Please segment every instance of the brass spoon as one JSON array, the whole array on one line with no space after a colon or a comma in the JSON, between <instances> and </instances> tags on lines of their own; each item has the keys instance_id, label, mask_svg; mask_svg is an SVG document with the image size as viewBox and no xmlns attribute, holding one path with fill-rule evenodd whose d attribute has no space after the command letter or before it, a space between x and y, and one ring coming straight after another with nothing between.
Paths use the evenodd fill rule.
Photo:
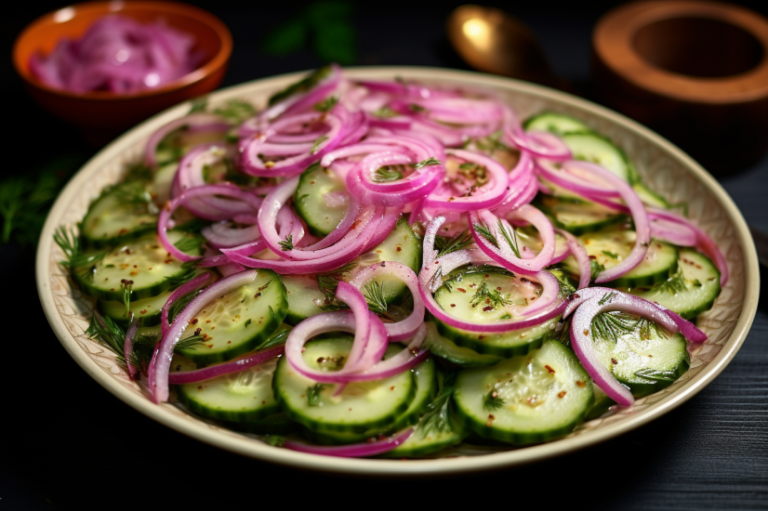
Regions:
<instances>
[{"instance_id":1,"label":"brass spoon","mask_svg":"<svg viewBox=\"0 0 768 511\"><path fill-rule=\"evenodd\" d=\"M549 63L539 42L528 28L518 20L498 9L472 5L461 5L448 16L446 29L449 40L456 51L470 66L481 71L525 80L556 87L560 83L552 73Z\"/></svg>"}]
</instances>

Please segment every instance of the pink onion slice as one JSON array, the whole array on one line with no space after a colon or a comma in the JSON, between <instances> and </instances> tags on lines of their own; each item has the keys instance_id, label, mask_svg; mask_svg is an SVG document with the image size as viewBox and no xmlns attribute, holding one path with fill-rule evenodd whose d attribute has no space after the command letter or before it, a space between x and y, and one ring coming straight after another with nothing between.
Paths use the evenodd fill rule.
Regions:
<instances>
[{"instance_id":1,"label":"pink onion slice","mask_svg":"<svg viewBox=\"0 0 768 511\"><path fill-rule=\"evenodd\" d=\"M569 232L562 229L557 229L556 232L557 232L566 238L570 252L576 260L578 265L580 274L579 277L578 289L582 289L588 287L591 279L591 262L588 254L586 250L576 237Z\"/></svg>"},{"instance_id":2,"label":"pink onion slice","mask_svg":"<svg viewBox=\"0 0 768 511\"><path fill-rule=\"evenodd\" d=\"M384 453L390 451L403 444L410 436L413 432L413 428L409 428L395 435L371 442L340 446L317 446L291 440L286 440L284 447L291 450L312 454L328 456L354 458L357 457L368 457Z\"/></svg>"},{"instance_id":3,"label":"pink onion slice","mask_svg":"<svg viewBox=\"0 0 768 511\"><path fill-rule=\"evenodd\" d=\"M176 318L168 331L162 338L159 348L153 358L153 370L149 372L148 388L152 399L156 404L167 401L169 395L168 380L174 348L179 341L189 323L200 310L217 297L224 295L252 282L256 278L257 272L252 269L227 277L210 286L188 304Z\"/></svg>"},{"instance_id":4,"label":"pink onion slice","mask_svg":"<svg viewBox=\"0 0 768 511\"><path fill-rule=\"evenodd\" d=\"M412 294L414 301L413 312L405 319L395 323L384 323L390 342L404 340L412 337L423 322L425 307L420 297L418 277L409 267L401 263L393 261L386 261L367 267L355 275L348 283L358 289L361 289L365 283L381 275L392 275L404 282Z\"/></svg>"},{"instance_id":5,"label":"pink onion slice","mask_svg":"<svg viewBox=\"0 0 768 511\"><path fill-rule=\"evenodd\" d=\"M254 366L261 364L278 356L284 352L284 345L276 346L257 352L248 354L239 358L220 364L210 366L195 370L180 372L173 372L169 374L169 384L173 385L193 383L199 382L226 375L241 372Z\"/></svg>"},{"instance_id":6,"label":"pink onion slice","mask_svg":"<svg viewBox=\"0 0 768 511\"><path fill-rule=\"evenodd\" d=\"M490 173L491 177L488 184L477 188L470 196L464 197L451 195L451 190L446 188L445 193L434 193L428 196L425 203L425 207L440 208L459 211L473 211L481 209L491 209L499 205L504 199L509 181L509 176L506 169L498 162L484 155L472 151L453 149L447 153L462 160L476 164L483 167Z\"/></svg>"},{"instance_id":7,"label":"pink onion slice","mask_svg":"<svg viewBox=\"0 0 768 511\"><path fill-rule=\"evenodd\" d=\"M138 379L139 369L132 363L133 345L138 328L139 322L132 317L131 319L131 323L125 334L123 354L130 379L134 380Z\"/></svg>"},{"instance_id":8,"label":"pink onion slice","mask_svg":"<svg viewBox=\"0 0 768 511\"><path fill-rule=\"evenodd\" d=\"M183 284L171 293L161 310L161 331L162 335L166 334L170 327L169 316L171 306L180 298L200 288L210 280L214 276L210 272L205 272L195 277L189 281Z\"/></svg>"},{"instance_id":9,"label":"pink onion slice","mask_svg":"<svg viewBox=\"0 0 768 511\"><path fill-rule=\"evenodd\" d=\"M528 152L533 156L561 161L571 159L571 153L569 148L560 138L553 134L548 132L538 131L524 132L519 129L506 129L504 132L506 139L513 145L523 151Z\"/></svg>"}]
</instances>

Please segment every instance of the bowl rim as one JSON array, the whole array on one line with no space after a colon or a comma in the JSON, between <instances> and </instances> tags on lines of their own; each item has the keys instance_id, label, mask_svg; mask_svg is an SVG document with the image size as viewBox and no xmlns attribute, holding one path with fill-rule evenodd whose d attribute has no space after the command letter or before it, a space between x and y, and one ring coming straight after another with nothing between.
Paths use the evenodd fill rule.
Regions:
<instances>
[{"instance_id":1,"label":"bowl rim","mask_svg":"<svg viewBox=\"0 0 768 511\"><path fill-rule=\"evenodd\" d=\"M171 404L156 405L144 396L131 391L101 368L77 343L63 322L54 303L51 285L51 263L52 235L67 207L79 190L110 161L163 124L183 115L188 107L188 102L177 105L147 120L123 135L96 155L72 178L52 207L41 234L36 257L36 273L38 292L46 316L54 332L67 351L83 369L101 385L128 405L154 420L193 438L238 454L290 467L361 476L430 476L477 472L525 464L576 451L623 434L661 416L685 402L704 388L726 367L744 342L757 310L760 277L757 254L747 225L738 208L717 181L689 156L668 141L636 122L597 104L548 88L517 80L474 72L417 66L346 67L347 74L358 78L379 79L385 76L414 75L433 81L459 81L468 86L498 88L553 100L559 103L588 110L661 147L671 158L676 159L701 182L723 207L742 249L745 277L743 306L728 340L712 361L666 399L640 410L635 414L583 434L542 444L480 456L416 460L398 463L394 460L333 458L275 448L224 430L213 430L206 425L171 413ZM306 71L265 78L226 88L215 93L221 100L239 97L259 87L268 90L287 85L305 75Z\"/></svg>"},{"instance_id":2,"label":"bowl rim","mask_svg":"<svg viewBox=\"0 0 768 511\"><path fill-rule=\"evenodd\" d=\"M108 0L72 4L44 14L28 24L16 38L13 47L13 62L16 72L28 85L54 95L74 99L99 102L112 101L127 101L158 96L191 86L203 80L227 64L234 46L231 33L225 24L213 14L196 6L172 1L149 1L145 0L118 2ZM55 23L56 15L72 8L76 17L78 10L99 11L106 9L108 13L121 13L126 7L130 8L184 16L195 19L210 27L217 35L221 45L218 52L207 62L188 73L158 88L123 94L118 94L106 91L96 91L77 93L52 87L36 79L32 74L21 50L21 42L30 36L31 32L41 26Z\"/></svg>"}]
</instances>

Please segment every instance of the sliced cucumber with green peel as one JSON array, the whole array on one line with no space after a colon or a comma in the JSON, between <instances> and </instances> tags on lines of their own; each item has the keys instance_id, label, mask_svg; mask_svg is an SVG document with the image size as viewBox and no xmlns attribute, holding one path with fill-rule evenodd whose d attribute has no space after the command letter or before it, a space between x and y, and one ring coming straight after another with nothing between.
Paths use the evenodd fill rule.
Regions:
<instances>
[{"instance_id":1,"label":"sliced cucumber with green peel","mask_svg":"<svg viewBox=\"0 0 768 511\"><path fill-rule=\"evenodd\" d=\"M382 243L372 250L362 255L354 261L356 265L353 275L363 268L385 261L393 261L402 263L418 274L421 268L422 243L416 236L405 218L401 216L395 227L390 234ZM371 280L383 285L383 296L387 303L391 304L399 300L406 291L406 285L399 278L389 275L384 275Z\"/></svg>"},{"instance_id":2,"label":"sliced cucumber with green peel","mask_svg":"<svg viewBox=\"0 0 768 511\"><path fill-rule=\"evenodd\" d=\"M555 225L568 231L577 236L583 234L596 231L617 223L622 223L627 220L627 215L617 214L612 210L604 206L576 198L567 198L544 195L540 195L536 200L536 205L552 220Z\"/></svg>"},{"instance_id":3,"label":"sliced cucumber with green peel","mask_svg":"<svg viewBox=\"0 0 768 511\"><path fill-rule=\"evenodd\" d=\"M158 168L155 173L153 181L149 183L147 188L149 192L156 204L164 204L170 199L172 184L178 169L178 165L177 161L172 163L168 163Z\"/></svg>"},{"instance_id":4,"label":"sliced cucumber with green peel","mask_svg":"<svg viewBox=\"0 0 768 511\"><path fill-rule=\"evenodd\" d=\"M638 181L632 185L633 189L644 204L646 205L663 209L668 209L671 207L669 202L642 182Z\"/></svg>"},{"instance_id":5,"label":"sliced cucumber with green peel","mask_svg":"<svg viewBox=\"0 0 768 511\"><path fill-rule=\"evenodd\" d=\"M459 346L449 339L441 335L434 322L426 322L427 332L427 336L425 340L425 344L434 356L438 357L454 365L461 367L480 367L494 365L500 361L501 357L494 355L481 354L471 349L465 347Z\"/></svg>"},{"instance_id":6,"label":"sliced cucumber with green peel","mask_svg":"<svg viewBox=\"0 0 768 511\"><path fill-rule=\"evenodd\" d=\"M178 351L200 366L233 359L254 349L277 330L286 316L288 308L285 289L278 275L270 270L260 269L252 282L215 299L209 303L192 319L182 335L182 339L194 335L202 335L202 342Z\"/></svg>"},{"instance_id":7,"label":"sliced cucumber with green peel","mask_svg":"<svg viewBox=\"0 0 768 511\"><path fill-rule=\"evenodd\" d=\"M382 434L394 433L418 422L427 405L431 402L435 395L437 386L435 364L433 359L429 358L411 370L414 376L416 387L416 393L407 410L392 423L385 428L379 427L363 433L328 431L316 428L305 430L305 434L315 442L324 445L338 445L362 442Z\"/></svg>"},{"instance_id":8,"label":"sliced cucumber with green peel","mask_svg":"<svg viewBox=\"0 0 768 511\"><path fill-rule=\"evenodd\" d=\"M312 430L365 433L377 428L385 429L393 424L409 407L416 393L416 385L412 373L408 371L380 380L349 383L339 395L335 395L336 385L320 384L299 374L283 356L279 362L273 383L275 394L285 412L295 421ZM308 366L316 370L332 371L341 369L352 347L353 339L349 336L340 336L335 338L319 339L308 342L302 355ZM401 350L402 346L389 345L385 357L392 356Z\"/></svg>"},{"instance_id":9,"label":"sliced cucumber with green peel","mask_svg":"<svg viewBox=\"0 0 768 511\"><path fill-rule=\"evenodd\" d=\"M568 115L552 112L544 112L528 118L523 124L524 129L528 131L547 131L559 135L575 132L589 131L589 127L579 120Z\"/></svg>"},{"instance_id":10,"label":"sliced cucumber with green peel","mask_svg":"<svg viewBox=\"0 0 768 511\"><path fill-rule=\"evenodd\" d=\"M585 421L589 421L600 417L609 411L610 407L616 404L613 400L606 395L597 385L593 385L594 395L594 403L586 414Z\"/></svg>"},{"instance_id":11,"label":"sliced cucumber with green peel","mask_svg":"<svg viewBox=\"0 0 768 511\"><path fill-rule=\"evenodd\" d=\"M406 220L402 217L398 221L395 228L383 242L374 249L360 256L351 263L352 270L341 273L333 277L341 280L348 281L358 272L364 268L385 261L395 261L404 264L417 273L420 269L422 248L421 242L415 235ZM287 321L292 324L296 324L303 319L324 312L317 304L322 304L328 298L321 290L316 276L287 275L282 277L288 291L289 310ZM382 275L370 281L383 285L382 294L385 301L389 304L395 303L402 298L406 290L406 285L398 278L388 275Z\"/></svg>"},{"instance_id":12,"label":"sliced cucumber with green peel","mask_svg":"<svg viewBox=\"0 0 768 511\"><path fill-rule=\"evenodd\" d=\"M607 312L599 315L593 322L592 332L609 331L608 337L601 335L593 335L594 340L593 345L599 360L621 383L629 387L635 397L646 396L668 386L680 377L689 368L689 358L686 340L679 334L670 334L650 321L626 314L615 312ZM598 330L594 321L599 321L605 325Z\"/></svg>"},{"instance_id":13,"label":"sliced cucumber with green peel","mask_svg":"<svg viewBox=\"0 0 768 511\"><path fill-rule=\"evenodd\" d=\"M606 137L591 131L562 134L561 138L571 150L574 159L582 160L598 164L631 184L638 180L636 171L627 157L623 150Z\"/></svg>"},{"instance_id":14,"label":"sliced cucumber with green peel","mask_svg":"<svg viewBox=\"0 0 768 511\"><path fill-rule=\"evenodd\" d=\"M638 289L631 292L636 295L659 304L677 313L686 319L690 319L710 309L721 292L720 279L720 273L711 261L707 257L692 249L679 248L678 272L648 290Z\"/></svg>"},{"instance_id":15,"label":"sliced cucumber with green peel","mask_svg":"<svg viewBox=\"0 0 768 511\"><path fill-rule=\"evenodd\" d=\"M624 287L631 288L651 286L666 279L677 271L678 265L678 250L672 245L656 240L651 240L646 254L642 261L631 270L620 277L604 284L613 287ZM628 256L635 245L636 235L635 231L618 227L613 227L596 232L585 234L579 237L589 256L596 263L608 269L618 264ZM572 255L563 261L565 266L572 274L579 274L578 265Z\"/></svg>"},{"instance_id":16,"label":"sliced cucumber with green peel","mask_svg":"<svg viewBox=\"0 0 768 511\"><path fill-rule=\"evenodd\" d=\"M542 442L570 433L583 419L593 402L593 392L591 380L572 351L557 341L547 341L541 348L526 355L506 360L490 368L463 369L458 375L454 397L457 411L471 429L483 437L514 444L526 444Z\"/></svg>"},{"instance_id":17,"label":"sliced cucumber with green peel","mask_svg":"<svg viewBox=\"0 0 768 511\"><path fill-rule=\"evenodd\" d=\"M287 298L289 306L287 316L285 321L291 325L295 325L309 317L322 313L324 311L316 304L321 303L326 299L326 295L321 291L318 284L317 277L308 275L285 275L281 277L287 292Z\"/></svg>"},{"instance_id":18,"label":"sliced cucumber with green peel","mask_svg":"<svg viewBox=\"0 0 768 511\"><path fill-rule=\"evenodd\" d=\"M250 422L259 420L279 412L279 406L274 398L272 387L272 379L278 359L276 358L237 373L221 376L205 381L175 386L178 398L190 410L202 416L230 422Z\"/></svg>"},{"instance_id":19,"label":"sliced cucumber with green peel","mask_svg":"<svg viewBox=\"0 0 768 511\"><path fill-rule=\"evenodd\" d=\"M129 311L126 311L126 307L123 302L103 300L98 300L98 309L106 316L108 316L121 326L125 326L129 325L132 315L135 320L139 321L139 326L152 326L160 324L161 318L161 311L172 292L169 288L156 296L129 302Z\"/></svg>"},{"instance_id":20,"label":"sliced cucumber with green peel","mask_svg":"<svg viewBox=\"0 0 768 511\"><path fill-rule=\"evenodd\" d=\"M508 273L468 271L460 274L446 285L441 286L435 294L435 300L446 313L461 320L473 323L484 324L512 318L515 306L525 307L540 295L541 289L539 285L524 277L513 276ZM435 322L438 332L458 346L470 349L477 353L505 358L524 354L533 349L538 348L557 322L555 319L534 327L497 334L482 334L457 328L436 319Z\"/></svg>"},{"instance_id":21,"label":"sliced cucumber with green peel","mask_svg":"<svg viewBox=\"0 0 768 511\"><path fill-rule=\"evenodd\" d=\"M179 283L178 280L194 272L194 268L169 255L162 245L156 234L151 234L102 253L93 252L95 259L72 269L73 276L83 290L91 296L113 301L122 301L128 287L132 301L157 295ZM201 237L197 235L171 230L168 235L170 241L178 246L191 247L188 253L198 256Z\"/></svg>"},{"instance_id":22,"label":"sliced cucumber with green peel","mask_svg":"<svg viewBox=\"0 0 768 511\"><path fill-rule=\"evenodd\" d=\"M90 205L89 209L82 221L81 236L87 246L97 248L117 245L142 236L157 229L158 211L149 192L145 188L143 182L134 181L115 186L106 191Z\"/></svg>"},{"instance_id":23,"label":"sliced cucumber with green peel","mask_svg":"<svg viewBox=\"0 0 768 511\"><path fill-rule=\"evenodd\" d=\"M345 184L332 170L322 167L318 164L313 164L301 176L294 197L294 202L297 212L305 222L311 234L318 236L325 236L331 233L339 224L344 217L348 208L345 204L334 208L327 205L325 195L332 192L346 192Z\"/></svg>"}]
</instances>

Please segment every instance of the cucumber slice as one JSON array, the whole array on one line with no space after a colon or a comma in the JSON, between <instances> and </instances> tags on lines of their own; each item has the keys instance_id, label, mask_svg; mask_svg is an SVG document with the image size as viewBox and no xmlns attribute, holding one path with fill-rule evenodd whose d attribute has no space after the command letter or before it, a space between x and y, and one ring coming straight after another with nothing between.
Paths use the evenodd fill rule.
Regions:
<instances>
[{"instance_id":1,"label":"cucumber slice","mask_svg":"<svg viewBox=\"0 0 768 511\"><path fill-rule=\"evenodd\" d=\"M576 198L567 198L545 195L541 195L536 199L536 204L553 222L557 226L569 231L576 236L599 230L614 224L621 223L627 220L627 215L617 214L612 210L604 206Z\"/></svg>"},{"instance_id":2,"label":"cucumber slice","mask_svg":"<svg viewBox=\"0 0 768 511\"><path fill-rule=\"evenodd\" d=\"M589 161L600 165L629 183L638 181L636 171L622 149L617 146L609 139L597 133L589 131L575 133L569 133L562 135L562 139L570 149L575 159Z\"/></svg>"},{"instance_id":3,"label":"cucumber slice","mask_svg":"<svg viewBox=\"0 0 768 511\"><path fill-rule=\"evenodd\" d=\"M142 236L157 229L157 208L153 202L150 193L146 191L142 182L134 181L115 186L106 191L90 205L89 209L82 221L81 230L81 236L86 245L93 248L99 248L116 245Z\"/></svg>"},{"instance_id":4,"label":"cucumber slice","mask_svg":"<svg viewBox=\"0 0 768 511\"><path fill-rule=\"evenodd\" d=\"M309 317L322 313L323 311L316 303L323 303L327 296L321 291L318 284L317 277L305 275L283 275L281 277L287 291L288 311L285 321L291 325L295 325Z\"/></svg>"},{"instance_id":5,"label":"cucumber slice","mask_svg":"<svg viewBox=\"0 0 768 511\"><path fill-rule=\"evenodd\" d=\"M126 308L124 303L119 301L99 300L98 307L101 313L108 316L121 326L128 326L132 315L139 322L139 326L150 326L159 325L161 321L161 310L173 291L169 289L153 297L132 301L129 308L130 312L126 313Z\"/></svg>"},{"instance_id":6,"label":"cucumber slice","mask_svg":"<svg viewBox=\"0 0 768 511\"><path fill-rule=\"evenodd\" d=\"M375 428L385 429L394 423L408 408L416 393L416 386L412 373L408 371L380 380L349 383L339 395L335 396L336 385L319 384L295 371L284 356L279 362L273 383L275 394L287 415L297 422L312 430L365 433ZM340 336L335 338L317 339L307 343L302 356L307 364L314 369L333 370L342 366L351 349L354 340L349 336ZM389 345L385 357L398 353L402 346Z\"/></svg>"},{"instance_id":7,"label":"cucumber slice","mask_svg":"<svg viewBox=\"0 0 768 511\"><path fill-rule=\"evenodd\" d=\"M660 195L655 192L642 182L637 182L632 185L634 190L645 205L646 205L663 209L670 209L670 203Z\"/></svg>"},{"instance_id":8,"label":"cucumber slice","mask_svg":"<svg viewBox=\"0 0 768 511\"><path fill-rule=\"evenodd\" d=\"M616 404L613 400L606 395L600 388L593 384L594 398L594 403L587 413L585 419L587 421L600 417L609 411L610 407Z\"/></svg>"},{"instance_id":9,"label":"cucumber slice","mask_svg":"<svg viewBox=\"0 0 768 511\"><path fill-rule=\"evenodd\" d=\"M599 360L615 376L617 380L628 387L636 397L646 396L668 386L683 374L689 368L689 358L685 339L679 334L672 335L659 328L652 322L632 315L613 312L600 314L595 321L605 318L605 324L612 324L605 316L611 316L616 321L620 321L625 327L612 327L610 337L594 336L594 346ZM597 331L593 323L593 332Z\"/></svg>"},{"instance_id":10,"label":"cucumber slice","mask_svg":"<svg viewBox=\"0 0 768 511\"><path fill-rule=\"evenodd\" d=\"M523 227L516 227L515 232L519 248L522 254L528 251L535 253L540 252L543 247L543 243L539 232L532 226L527 226ZM567 245L567 241L566 238L558 233L555 233L555 254L565 250Z\"/></svg>"},{"instance_id":11,"label":"cucumber slice","mask_svg":"<svg viewBox=\"0 0 768 511\"><path fill-rule=\"evenodd\" d=\"M421 264L421 242L415 235L406 220L401 217L390 235L376 248L354 260L352 264L354 269L337 275L339 279L347 281L362 269L382 261L395 261L404 264L418 274ZM289 310L287 321L292 324L296 324L306 318L323 312L317 304L326 301L326 295L321 291L316 276L287 275L282 277L288 291ZM406 290L406 285L398 279L392 276L385 275L376 278L371 281L383 284L383 297L388 304L394 304L403 297Z\"/></svg>"},{"instance_id":12,"label":"cucumber slice","mask_svg":"<svg viewBox=\"0 0 768 511\"><path fill-rule=\"evenodd\" d=\"M425 409L435 396L437 388L435 362L430 358L411 370L416 384L416 393L407 410L391 424L385 428L379 427L362 433L329 431L313 428L313 430L305 429L305 433L313 442L325 445L338 445L362 442L381 434L394 433L418 422Z\"/></svg>"},{"instance_id":13,"label":"cucumber slice","mask_svg":"<svg viewBox=\"0 0 768 511\"><path fill-rule=\"evenodd\" d=\"M433 322L426 322L427 332L427 336L425 340L426 345L430 350L432 354L454 365L461 367L478 367L494 365L500 361L501 357L493 355L487 355L478 353L468 348L458 346L454 342L447 338L442 336Z\"/></svg>"},{"instance_id":14,"label":"cucumber slice","mask_svg":"<svg viewBox=\"0 0 768 511\"><path fill-rule=\"evenodd\" d=\"M353 274L366 267L385 261L393 261L402 263L418 274L421 268L422 246L421 240L416 236L405 218L401 216L395 227L387 238L373 250L362 255L354 261L357 266ZM372 279L372 282L383 284L383 296L387 303L391 304L401 299L407 289L405 283L393 276L385 275Z\"/></svg>"},{"instance_id":15,"label":"cucumber slice","mask_svg":"<svg viewBox=\"0 0 768 511\"><path fill-rule=\"evenodd\" d=\"M447 339L463 349L467 349L484 356L491 356L501 358L507 358L524 355L535 349L539 349L546 339L550 338L559 320L558 316L539 325L525 329L515 330L499 334L485 334L459 329L436 320L437 331Z\"/></svg>"},{"instance_id":16,"label":"cucumber slice","mask_svg":"<svg viewBox=\"0 0 768 511\"><path fill-rule=\"evenodd\" d=\"M690 319L710 309L721 291L720 282L720 273L709 258L691 249L679 248L678 272L649 290L635 290L633 293L646 299L660 304L685 318Z\"/></svg>"},{"instance_id":17,"label":"cucumber slice","mask_svg":"<svg viewBox=\"0 0 768 511\"><path fill-rule=\"evenodd\" d=\"M342 180L332 170L321 167L319 163L311 166L301 175L298 186L294 195L294 202L296 211L306 223L310 233L316 236L325 236L331 233L339 224L346 214L347 206L329 207L326 203L324 196L330 192L345 192L346 188Z\"/></svg>"},{"instance_id":18,"label":"cucumber slice","mask_svg":"<svg viewBox=\"0 0 768 511\"><path fill-rule=\"evenodd\" d=\"M570 116L553 112L545 112L528 118L523 124L525 130L547 131L556 134L560 135L568 133L577 132L589 131L589 127L579 120Z\"/></svg>"},{"instance_id":19,"label":"cucumber slice","mask_svg":"<svg viewBox=\"0 0 768 511\"><path fill-rule=\"evenodd\" d=\"M72 274L84 292L95 297L113 301L122 301L125 293L125 283L130 282L130 297L132 301L155 296L172 287L178 285L178 281L193 272L194 268L170 256L163 247L156 234L152 234L121 245L104 253L102 257L89 263L73 268ZM190 248L187 253L196 255L200 253L200 237L196 235L172 230L168 234L169 240L178 247Z\"/></svg>"},{"instance_id":20,"label":"cucumber slice","mask_svg":"<svg viewBox=\"0 0 768 511\"><path fill-rule=\"evenodd\" d=\"M148 186L148 191L156 204L164 204L170 199L172 184L175 177L178 166L178 162L172 162L159 167L156 172L153 181Z\"/></svg>"},{"instance_id":21,"label":"cucumber slice","mask_svg":"<svg viewBox=\"0 0 768 511\"><path fill-rule=\"evenodd\" d=\"M506 360L490 368L463 369L459 374L454 395L457 411L471 429L483 437L514 444L527 444L546 441L569 433L581 422L593 401L592 381L572 351L556 341L548 341L541 348L526 355Z\"/></svg>"},{"instance_id":22,"label":"cucumber slice","mask_svg":"<svg viewBox=\"0 0 768 511\"><path fill-rule=\"evenodd\" d=\"M185 384L176 386L177 397L190 410L202 416L230 422L252 422L279 412L279 407L273 395L272 380L277 363L276 358L237 373L222 376L201 382Z\"/></svg>"},{"instance_id":23,"label":"cucumber slice","mask_svg":"<svg viewBox=\"0 0 768 511\"><path fill-rule=\"evenodd\" d=\"M260 269L253 282L215 299L196 315L182 334L182 339L194 335L201 335L204 341L188 348L180 349L179 352L199 365L204 365L229 360L254 349L276 331L287 314L288 308L285 289L278 275L270 270Z\"/></svg>"},{"instance_id":24,"label":"cucumber slice","mask_svg":"<svg viewBox=\"0 0 768 511\"><path fill-rule=\"evenodd\" d=\"M435 295L435 300L447 313L459 319L474 323L486 323L512 318L515 306L526 306L528 302L536 299L540 293L540 286L523 277L519 278L508 273L494 272L479 272L472 270L459 273L454 279L439 288ZM481 334L453 327L439 320L434 320L439 333L457 345L472 350L477 353L505 358L521 355L540 347L546 335L550 333L557 321L553 319L540 325L526 329L516 330L501 334Z\"/></svg>"},{"instance_id":25,"label":"cucumber slice","mask_svg":"<svg viewBox=\"0 0 768 511\"><path fill-rule=\"evenodd\" d=\"M678 267L678 251L673 245L652 239L646 255L637 266L619 278L604 284L614 287L647 287L665 280L676 272ZM592 260L608 269L614 266L628 256L634 246L636 238L635 231L618 227L613 227L593 233L584 234L579 238ZM569 256L564 262L566 269L574 274L579 274L578 265L573 257Z\"/></svg>"}]
</instances>

